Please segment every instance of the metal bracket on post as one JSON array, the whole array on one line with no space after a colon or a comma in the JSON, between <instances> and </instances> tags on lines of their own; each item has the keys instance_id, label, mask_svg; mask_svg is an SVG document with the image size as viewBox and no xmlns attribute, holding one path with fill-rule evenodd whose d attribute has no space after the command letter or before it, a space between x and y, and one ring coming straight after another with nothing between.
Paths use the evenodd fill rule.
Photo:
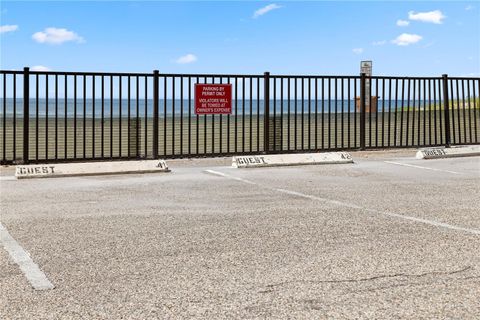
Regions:
<instances>
[{"instance_id":1,"label":"metal bracket on post","mask_svg":"<svg viewBox=\"0 0 480 320\"><path fill-rule=\"evenodd\" d=\"M445 145L448 149L451 146L450 129L449 104L448 87L448 77L447 73L442 75L443 89L443 97L444 113L445 123L444 121L445 128L444 126L445 132Z\"/></svg>"},{"instance_id":2,"label":"metal bracket on post","mask_svg":"<svg viewBox=\"0 0 480 320\"><path fill-rule=\"evenodd\" d=\"M29 67L25 67L23 75L23 110L23 163L26 164L29 162L29 89L29 82L30 74Z\"/></svg>"},{"instance_id":3,"label":"metal bracket on post","mask_svg":"<svg viewBox=\"0 0 480 320\"><path fill-rule=\"evenodd\" d=\"M270 145L269 136L270 108L269 104L270 92L270 73L265 71L264 76L264 153L269 153L269 143Z\"/></svg>"},{"instance_id":4,"label":"metal bracket on post","mask_svg":"<svg viewBox=\"0 0 480 320\"><path fill-rule=\"evenodd\" d=\"M366 105L366 75L365 73L361 73L360 90L360 150L365 150L365 139L366 139L365 135L366 127L365 129L366 123L365 125L366 119L365 111Z\"/></svg>"},{"instance_id":5,"label":"metal bracket on post","mask_svg":"<svg viewBox=\"0 0 480 320\"><path fill-rule=\"evenodd\" d=\"M154 70L153 75L153 134L152 145L153 143L152 150L152 158L157 160L158 156L158 128L159 104L158 106L159 100L159 72L158 70Z\"/></svg>"}]
</instances>

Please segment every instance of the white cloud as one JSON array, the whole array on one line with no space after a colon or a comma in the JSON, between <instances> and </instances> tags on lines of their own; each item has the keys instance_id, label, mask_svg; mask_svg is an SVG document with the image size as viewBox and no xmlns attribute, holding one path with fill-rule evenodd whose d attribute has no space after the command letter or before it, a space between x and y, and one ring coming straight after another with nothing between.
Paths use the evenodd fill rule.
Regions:
<instances>
[{"instance_id":1,"label":"white cloud","mask_svg":"<svg viewBox=\"0 0 480 320\"><path fill-rule=\"evenodd\" d=\"M175 62L179 64L185 64L192 63L196 61L197 61L197 57L193 54L187 54L187 55L179 57Z\"/></svg>"},{"instance_id":2,"label":"white cloud","mask_svg":"<svg viewBox=\"0 0 480 320\"><path fill-rule=\"evenodd\" d=\"M423 48L427 48L433 46L435 43L436 42L432 41L428 43L424 45L423 44Z\"/></svg>"},{"instance_id":3,"label":"white cloud","mask_svg":"<svg viewBox=\"0 0 480 320\"><path fill-rule=\"evenodd\" d=\"M397 19L396 25L398 26L405 27L403 26L407 26L411 23L409 22L410 21L404 20L399 19L398 21Z\"/></svg>"},{"instance_id":4,"label":"white cloud","mask_svg":"<svg viewBox=\"0 0 480 320\"><path fill-rule=\"evenodd\" d=\"M51 71L51 69L45 66L39 65L35 66L34 66L29 69L32 71Z\"/></svg>"},{"instance_id":5,"label":"white cloud","mask_svg":"<svg viewBox=\"0 0 480 320\"><path fill-rule=\"evenodd\" d=\"M400 35L395 39L391 42L400 46L406 46L419 42L422 38L422 36L414 34L410 34L404 33Z\"/></svg>"},{"instance_id":6,"label":"white cloud","mask_svg":"<svg viewBox=\"0 0 480 320\"><path fill-rule=\"evenodd\" d=\"M59 44L70 41L74 41L78 43L82 43L85 42L84 39L74 32L68 30L64 28L59 28L49 27L43 31L37 32L32 35L32 38L36 41L40 43Z\"/></svg>"},{"instance_id":7,"label":"white cloud","mask_svg":"<svg viewBox=\"0 0 480 320\"><path fill-rule=\"evenodd\" d=\"M362 48L355 48L352 50L355 54L359 54L363 53L364 49Z\"/></svg>"},{"instance_id":8,"label":"white cloud","mask_svg":"<svg viewBox=\"0 0 480 320\"><path fill-rule=\"evenodd\" d=\"M18 29L18 25L2 25L4 26L0 26L0 34L10 32L16 31Z\"/></svg>"},{"instance_id":9,"label":"white cloud","mask_svg":"<svg viewBox=\"0 0 480 320\"><path fill-rule=\"evenodd\" d=\"M386 44L387 42L386 40L382 40L380 41L376 41L372 42L372 45L375 46L381 46Z\"/></svg>"},{"instance_id":10,"label":"white cloud","mask_svg":"<svg viewBox=\"0 0 480 320\"><path fill-rule=\"evenodd\" d=\"M463 77L479 77L480 75L480 73L478 72L474 73L476 72L472 73L469 73L461 75Z\"/></svg>"},{"instance_id":11,"label":"white cloud","mask_svg":"<svg viewBox=\"0 0 480 320\"><path fill-rule=\"evenodd\" d=\"M470 11L470 10L474 9L474 6L470 5L466 6L465 9L466 11Z\"/></svg>"},{"instance_id":12,"label":"white cloud","mask_svg":"<svg viewBox=\"0 0 480 320\"><path fill-rule=\"evenodd\" d=\"M259 9L254 12L253 17L253 18L257 18L273 10L278 9L283 7L276 4L270 4L266 6Z\"/></svg>"},{"instance_id":13,"label":"white cloud","mask_svg":"<svg viewBox=\"0 0 480 320\"><path fill-rule=\"evenodd\" d=\"M421 12L415 13L414 11L410 11L408 14L409 19L411 20L425 22L437 24L441 24L443 19L447 17L439 10L433 10L435 11L425 12Z\"/></svg>"}]
</instances>

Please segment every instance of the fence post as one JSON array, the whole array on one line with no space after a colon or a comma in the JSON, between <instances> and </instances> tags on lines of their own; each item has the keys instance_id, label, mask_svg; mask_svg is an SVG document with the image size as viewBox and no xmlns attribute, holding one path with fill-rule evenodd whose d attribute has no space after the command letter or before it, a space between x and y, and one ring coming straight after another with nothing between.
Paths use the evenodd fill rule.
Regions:
<instances>
[{"instance_id":1,"label":"fence post","mask_svg":"<svg viewBox=\"0 0 480 320\"><path fill-rule=\"evenodd\" d=\"M451 144L450 131L450 124L449 109L449 105L448 84L448 75L443 73L442 77L443 87L443 95L444 113L445 123L444 121L445 128L444 126L445 136L445 145L448 149L449 148Z\"/></svg>"},{"instance_id":2,"label":"fence post","mask_svg":"<svg viewBox=\"0 0 480 320\"><path fill-rule=\"evenodd\" d=\"M153 159L157 159L158 157L158 118L159 104L158 106L159 98L159 71L154 69L153 76L153 131L153 135L152 144L153 142L152 151L152 155Z\"/></svg>"},{"instance_id":3,"label":"fence post","mask_svg":"<svg viewBox=\"0 0 480 320\"><path fill-rule=\"evenodd\" d=\"M29 67L24 67L23 80L23 163L26 164L29 162L29 89L29 80L30 74Z\"/></svg>"},{"instance_id":4,"label":"fence post","mask_svg":"<svg viewBox=\"0 0 480 320\"><path fill-rule=\"evenodd\" d=\"M365 127L366 117L365 112L366 104L365 106L366 92L366 75L365 73L361 73L360 90L360 150L364 150L365 148Z\"/></svg>"},{"instance_id":5,"label":"fence post","mask_svg":"<svg viewBox=\"0 0 480 320\"><path fill-rule=\"evenodd\" d=\"M270 130L269 126L270 110L269 106L270 92L270 73L265 71L264 76L264 153L268 153L269 151L269 144L270 144L269 140Z\"/></svg>"}]
</instances>

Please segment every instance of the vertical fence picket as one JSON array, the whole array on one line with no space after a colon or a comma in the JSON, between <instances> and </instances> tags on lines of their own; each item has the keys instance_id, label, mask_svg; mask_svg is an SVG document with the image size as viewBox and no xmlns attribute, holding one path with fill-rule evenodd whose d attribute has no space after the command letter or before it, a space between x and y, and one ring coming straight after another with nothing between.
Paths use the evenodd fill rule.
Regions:
<instances>
[{"instance_id":1,"label":"vertical fence picket","mask_svg":"<svg viewBox=\"0 0 480 320\"><path fill-rule=\"evenodd\" d=\"M269 133L270 133L269 129L270 115L269 105L270 93L270 73L265 71L264 76L264 152L268 154L270 150L269 145Z\"/></svg>"},{"instance_id":2,"label":"vertical fence picket","mask_svg":"<svg viewBox=\"0 0 480 320\"><path fill-rule=\"evenodd\" d=\"M29 105L29 99L30 101L29 95L30 71L28 67L25 67L23 75L23 90L24 88L23 97L23 163L29 163L29 118L30 114ZM15 142L14 144L14 150L16 149ZM17 112L14 110L14 114ZM17 121L14 119L14 123ZM15 161L15 155L14 158ZM37 133L38 135L38 130Z\"/></svg>"}]
</instances>

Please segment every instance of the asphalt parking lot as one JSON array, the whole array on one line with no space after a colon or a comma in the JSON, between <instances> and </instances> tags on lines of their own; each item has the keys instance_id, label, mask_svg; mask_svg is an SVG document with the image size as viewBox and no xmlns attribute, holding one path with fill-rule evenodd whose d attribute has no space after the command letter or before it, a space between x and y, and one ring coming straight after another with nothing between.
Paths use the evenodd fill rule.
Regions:
<instances>
[{"instance_id":1,"label":"asphalt parking lot","mask_svg":"<svg viewBox=\"0 0 480 320\"><path fill-rule=\"evenodd\" d=\"M35 291L4 248L0 248L0 319L11 319L287 319L478 319L480 306L480 157L427 160L414 159L415 150L352 152L355 164L239 169L230 168L231 158L169 161L170 173L15 180L1 179L1 224L38 266L55 288Z\"/></svg>"}]
</instances>

